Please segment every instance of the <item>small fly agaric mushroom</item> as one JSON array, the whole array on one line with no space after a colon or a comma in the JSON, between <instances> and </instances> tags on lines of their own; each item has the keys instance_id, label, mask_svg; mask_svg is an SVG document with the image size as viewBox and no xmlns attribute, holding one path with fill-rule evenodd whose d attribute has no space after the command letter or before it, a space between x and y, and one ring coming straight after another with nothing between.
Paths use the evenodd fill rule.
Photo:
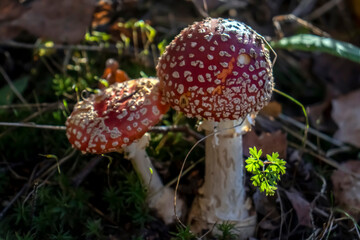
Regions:
<instances>
[{"instance_id":1,"label":"small fly agaric mushroom","mask_svg":"<svg viewBox=\"0 0 360 240\"><path fill-rule=\"evenodd\" d=\"M162 117L169 109L169 105L164 102L159 87L159 83L158 79L152 78L140 78L142 79L131 80L121 83L116 83L94 95L77 103L72 113L66 121L66 134L73 147L78 149L85 153L91 153L100 154L124 150L127 154L137 172L141 177L144 184L148 186L149 202L150 208L154 208L166 224L172 223L174 219L174 215L172 208L174 191L170 187L165 187L150 160L145 149L148 143L148 135L144 135L151 127L157 124ZM178 210L180 215L182 210Z\"/></svg>"},{"instance_id":2,"label":"small fly agaric mushroom","mask_svg":"<svg viewBox=\"0 0 360 240\"><path fill-rule=\"evenodd\" d=\"M103 74L101 78L107 80L108 84L110 85L116 82L119 83L129 80L131 80L130 79L127 74L123 70L119 69L119 63L114 59L113 58L109 58L106 62L106 67ZM105 88L104 83L103 85L100 81L99 84L99 89L101 89Z\"/></svg>"},{"instance_id":3,"label":"small fly agaric mushroom","mask_svg":"<svg viewBox=\"0 0 360 240\"><path fill-rule=\"evenodd\" d=\"M167 47L164 53L160 58L157 67L157 74L160 80L165 98L175 110L185 113L187 117L195 117L199 119L204 119L200 126L209 136L206 140L205 181L199 192L199 196L195 199L190 213L189 220L193 231L198 232L205 229L210 229L216 223L227 222L235 224L235 228L240 227L240 238L243 239L253 235L256 223L256 214L251 211L251 201L246 199L244 184L244 168L242 146L242 134L250 128L248 115L255 114L270 101L273 88L272 64L270 60L269 52L265 46L265 41L253 29L242 23L233 20L208 18L184 29Z\"/></svg>"}]
</instances>

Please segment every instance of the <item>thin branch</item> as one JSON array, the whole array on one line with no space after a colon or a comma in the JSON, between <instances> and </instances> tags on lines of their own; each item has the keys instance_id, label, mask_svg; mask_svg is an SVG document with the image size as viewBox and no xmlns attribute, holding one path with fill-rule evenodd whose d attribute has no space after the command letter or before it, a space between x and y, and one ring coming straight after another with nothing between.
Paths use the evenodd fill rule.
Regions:
<instances>
[{"instance_id":1,"label":"thin branch","mask_svg":"<svg viewBox=\"0 0 360 240\"><path fill-rule=\"evenodd\" d=\"M43 44L34 44L22 43L10 40L9 41L5 41L0 43L0 46L13 47L19 48L34 49L48 49L69 50L77 50L94 51L101 52L99 51L104 51L117 53L119 51L118 50L115 45L111 44L108 46L103 46L77 45L68 45L54 44L50 46L47 46Z\"/></svg>"},{"instance_id":2,"label":"thin branch","mask_svg":"<svg viewBox=\"0 0 360 240\"><path fill-rule=\"evenodd\" d=\"M19 122L0 122L0 126L18 127L23 127L36 128L43 129L56 130L60 130L65 131L67 127L63 126L45 125L36 124L32 122L27 122L23 123Z\"/></svg>"},{"instance_id":3,"label":"thin branch","mask_svg":"<svg viewBox=\"0 0 360 240\"><path fill-rule=\"evenodd\" d=\"M76 187L78 187L89 174L96 166L96 165L100 163L103 158L101 155L98 155L92 158L91 159L83 169L72 178L73 185Z\"/></svg>"},{"instance_id":4,"label":"thin branch","mask_svg":"<svg viewBox=\"0 0 360 240\"><path fill-rule=\"evenodd\" d=\"M318 137L335 145L340 147L344 147L345 145L343 142L336 139L334 139L327 135L313 128L309 127L308 131L312 134L318 136ZM304 130L306 127L306 125L298 121L283 114L281 114L277 117L281 120L291 124L299 128Z\"/></svg>"},{"instance_id":5,"label":"thin branch","mask_svg":"<svg viewBox=\"0 0 360 240\"><path fill-rule=\"evenodd\" d=\"M20 121L20 122L24 123L22 122L27 122L36 117L49 110L50 110L55 107L56 109L56 105L51 106L50 104L48 107L40 110L36 112L35 112L29 116ZM0 138L4 136L10 132L15 128L10 126L9 128L4 131L0 134Z\"/></svg>"},{"instance_id":6,"label":"thin branch","mask_svg":"<svg viewBox=\"0 0 360 240\"><path fill-rule=\"evenodd\" d=\"M352 175L352 176L357 178L360 179L360 174L358 174L344 167L334 160L318 154L308 149L304 149L300 146L294 143L290 142L289 141L289 146L299 149L301 149L306 153L310 154L310 155L315 157L331 166L344 172Z\"/></svg>"},{"instance_id":7,"label":"thin branch","mask_svg":"<svg viewBox=\"0 0 360 240\"><path fill-rule=\"evenodd\" d=\"M188 126L155 126L151 128L150 127L149 132L159 133L176 132L183 132L190 136L191 136L198 140L199 139L203 138L203 135L195 131ZM52 125L38 124L31 122L0 122L0 126L15 127L25 127L43 129L54 130L58 130L65 131L67 127L58 125Z\"/></svg>"},{"instance_id":8,"label":"thin branch","mask_svg":"<svg viewBox=\"0 0 360 240\"><path fill-rule=\"evenodd\" d=\"M24 97L21 94L17 89L12 82L10 78L2 67L0 65L0 72L8 84L10 88L14 93L20 100L23 104L27 105L28 104Z\"/></svg>"},{"instance_id":9,"label":"thin branch","mask_svg":"<svg viewBox=\"0 0 360 240\"><path fill-rule=\"evenodd\" d=\"M329 1L324 4L317 9L313 11L310 15L311 16L305 17L307 18L305 19L310 21L318 18L330 10L341 2L343 0L331 0L333 1Z\"/></svg>"},{"instance_id":10,"label":"thin branch","mask_svg":"<svg viewBox=\"0 0 360 240\"><path fill-rule=\"evenodd\" d=\"M4 109L19 108L29 108L29 107L33 108L54 106L56 103L60 109L63 105L61 102L55 102L53 103L34 103L20 104L16 104L0 105L0 109ZM72 106L70 103L69 106Z\"/></svg>"}]
</instances>

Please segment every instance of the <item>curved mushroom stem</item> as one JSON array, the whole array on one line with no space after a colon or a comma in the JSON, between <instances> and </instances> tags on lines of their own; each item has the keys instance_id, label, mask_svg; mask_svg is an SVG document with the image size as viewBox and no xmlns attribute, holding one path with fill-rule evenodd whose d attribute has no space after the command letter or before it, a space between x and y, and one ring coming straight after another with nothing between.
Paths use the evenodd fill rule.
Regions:
<instances>
[{"instance_id":1,"label":"curved mushroom stem","mask_svg":"<svg viewBox=\"0 0 360 240\"><path fill-rule=\"evenodd\" d=\"M145 149L148 145L149 141L149 134L145 134L144 136L139 139L139 140L124 148L128 159L130 159L135 170L148 190L148 199L149 207L156 210L161 219L166 223L164 224L170 224L174 222L175 218L173 210L173 205L174 191L172 188L164 186L161 179L156 170L152 164L150 159ZM182 217L185 207L185 203L180 199L177 203L177 215Z\"/></svg>"},{"instance_id":2,"label":"curved mushroom stem","mask_svg":"<svg viewBox=\"0 0 360 240\"><path fill-rule=\"evenodd\" d=\"M213 134L206 139L205 181L203 185L199 190L199 194L194 201L189 216L189 221L193 231L199 233L207 229L212 229L215 224L220 224L225 222L234 224L234 233L238 235L239 239L245 239L254 235L256 223L256 214L252 209L251 200L247 198L244 186L244 164L242 146L242 136L250 127L249 119L245 119L242 124L242 120L232 121L226 121L218 123L210 121L204 120L200 127L206 131L206 135ZM214 231L218 230L214 227Z\"/></svg>"}]
</instances>

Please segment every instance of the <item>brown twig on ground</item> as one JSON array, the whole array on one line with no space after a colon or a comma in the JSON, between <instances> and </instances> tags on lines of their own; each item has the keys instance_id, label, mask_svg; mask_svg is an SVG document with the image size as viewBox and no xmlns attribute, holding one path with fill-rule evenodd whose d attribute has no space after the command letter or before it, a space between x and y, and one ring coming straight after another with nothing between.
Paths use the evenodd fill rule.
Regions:
<instances>
[{"instance_id":1,"label":"brown twig on ground","mask_svg":"<svg viewBox=\"0 0 360 240\"><path fill-rule=\"evenodd\" d=\"M102 159L103 161L103 157L99 155L92 158L91 159L83 169L82 167L82 170L72 178L73 185L76 187L78 187L83 181L86 177L97 165Z\"/></svg>"},{"instance_id":2,"label":"brown twig on ground","mask_svg":"<svg viewBox=\"0 0 360 240\"><path fill-rule=\"evenodd\" d=\"M110 223L116 226L119 226L119 224L111 219L111 218L107 216L100 210L94 206L90 203L86 204L89 206L91 210L92 210L104 219Z\"/></svg>"},{"instance_id":3,"label":"brown twig on ground","mask_svg":"<svg viewBox=\"0 0 360 240\"><path fill-rule=\"evenodd\" d=\"M305 152L303 153L307 153L315 157L331 166L344 172L352 175L352 176L360 179L360 175L355 173L348 169L343 167L339 163L332 159L325 156L323 156L308 149L305 149L301 147L301 146L291 142L289 142L288 145L297 149L301 149Z\"/></svg>"},{"instance_id":4,"label":"brown twig on ground","mask_svg":"<svg viewBox=\"0 0 360 240\"><path fill-rule=\"evenodd\" d=\"M46 108L40 110L32 114L20 121L22 123L27 122L36 117L40 115L45 112L55 108L57 108L57 104L53 104L55 105L50 105ZM14 127L11 127L7 129L0 134L0 138L4 136L13 130L14 130Z\"/></svg>"},{"instance_id":5,"label":"brown twig on ground","mask_svg":"<svg viewBox=\"0 0 360 240\"><path fill-rule=\"evenodd\" d=\"M115 45L100 46L80 45L67 45L55 44L51 46L47 46L43 44L34 44L22 43L10 40L9 41L5 41L0 43L0 47L1 46L31 49L47 49L68 50L78 50L93 51L97 51L97 52L101 51L105 51L109 52L118 53L118 50Z\"/></svg>"},{"instance_id":6,"label":"brown twig on ground","mask_svg":"<svg viewBox=\"0 0 360 240\"><path fill-rule=\"evenodd\" d=\"M61 109L63 108L63 104L60 102L55 102L51 103L34 103L20 104L16 104L0 105L0 109L10 109L15 108L13 109L24 108L37 108L42 107L46 108L50 106L53 107L54 105L58 105L58 108ZM70 104L68 105L71 107L74 105Z\"/></svg>"},{"instance_id":7,"label":"brown twig on ground","mask_svg":"<svg viewBox=\"0 0 360 240\"><path fill-rule=\"evenodd\" d=\"M159 133L176 132L183 132L190 136L194 137L197 140L203 138L203 135L193 130L188 126L184 125L186 126L155 126L150 129L149 132ZM0 122L0 126L17 127L25 127L43 129L53 130L57 130L66 131L66 126L52 125L38 124L31 122ZM1 133L0 138L2 135Z\"/></svg>"},{"instance_id":8,"label":"brown twig on ground","mask_svg":"<svg viewBox=\"0 0 360 240\"><path fill-rule=\"evenodd\" d=\"M336 146L343 147L347 146L341 141L333 138L315 129L310 127L308 130L308 132ZM281 120L288 123L293 125L305 131L306 125L294 119L283 114L281 114L277 117Z\"/></svg>"},{"instance_id":9,"label":"brown twig on ground","mask_svg":"<svg viewBox=\"0 0 360 240\"><path fill-rule=\"evenodd\" d=\"M280 22L288 22L290 21L295 22L309 29L314 33L317 35L326 37L330 37L330 35L324 31L308 22L300 18L299 18L292 14L289 14L285 15L280 15L273 17L273 23L277 37L280 39L284 37L284 33L282 31Z\"/></svg>"}]
</instances>

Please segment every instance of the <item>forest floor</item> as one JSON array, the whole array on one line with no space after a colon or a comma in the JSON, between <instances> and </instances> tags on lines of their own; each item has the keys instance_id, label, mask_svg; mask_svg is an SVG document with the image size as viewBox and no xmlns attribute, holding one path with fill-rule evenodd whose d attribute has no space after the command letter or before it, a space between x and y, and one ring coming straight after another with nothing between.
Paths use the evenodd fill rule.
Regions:
<instances>
[{"instance_id":1,"label":"forest floor","mask_svg":"<svg viewBox=\"0 0 360 240\"><path fill-rule=\"evenodd\" d=\"M167 226L146 204L146 187L141 182L123 153L111 153L100 155L84 154L72 148L65 134L65 122L76 102L94 92L104 71L106 59L113 58L118 61L121 69L132 79L156 75L155 67L159 56L169 42L184 28L207 17L233 18L249 25L266 39L277 53L277 60L273 68L276 89L292 97L295 101L274 92L271 102L259 114L252 130L244 136L244 149L255 146L266 154L277 152L286 162L286 173L282 176L274 196L266 196L250 183L250 173L246 174L246 190L252 201L257 215L256 233L251 239L360 239L360 180L360 53L358 48L349 47L344 42L360 47L360 2L356 0L291 0L287 1L247 0L178 0L160 1L136 0L118 1L66 0L58 1L32 0L2 0L0 6L0 239L200 239L201 233L196 236L176 222ZM151 130L151 140L147 150L164 183L174 188L184 160L191 148L205 133L196 131L197 121L170 110L158 125L164 127L161 131ZM177 194L184 200L189 209L204 180L204 141L191 152L185 164ZM299 34L313 34L339 41L333 48L324 46L304 51L276 44L279 40ZM206 233L202 239L236 239L236 229L230 235ZM273 19L276 15L280 21L281 31L276 30ZM294 14L298 19L281 15ZM249 156L248 151L244 151L245 158Z\"/></svg>"}]
</instances>

